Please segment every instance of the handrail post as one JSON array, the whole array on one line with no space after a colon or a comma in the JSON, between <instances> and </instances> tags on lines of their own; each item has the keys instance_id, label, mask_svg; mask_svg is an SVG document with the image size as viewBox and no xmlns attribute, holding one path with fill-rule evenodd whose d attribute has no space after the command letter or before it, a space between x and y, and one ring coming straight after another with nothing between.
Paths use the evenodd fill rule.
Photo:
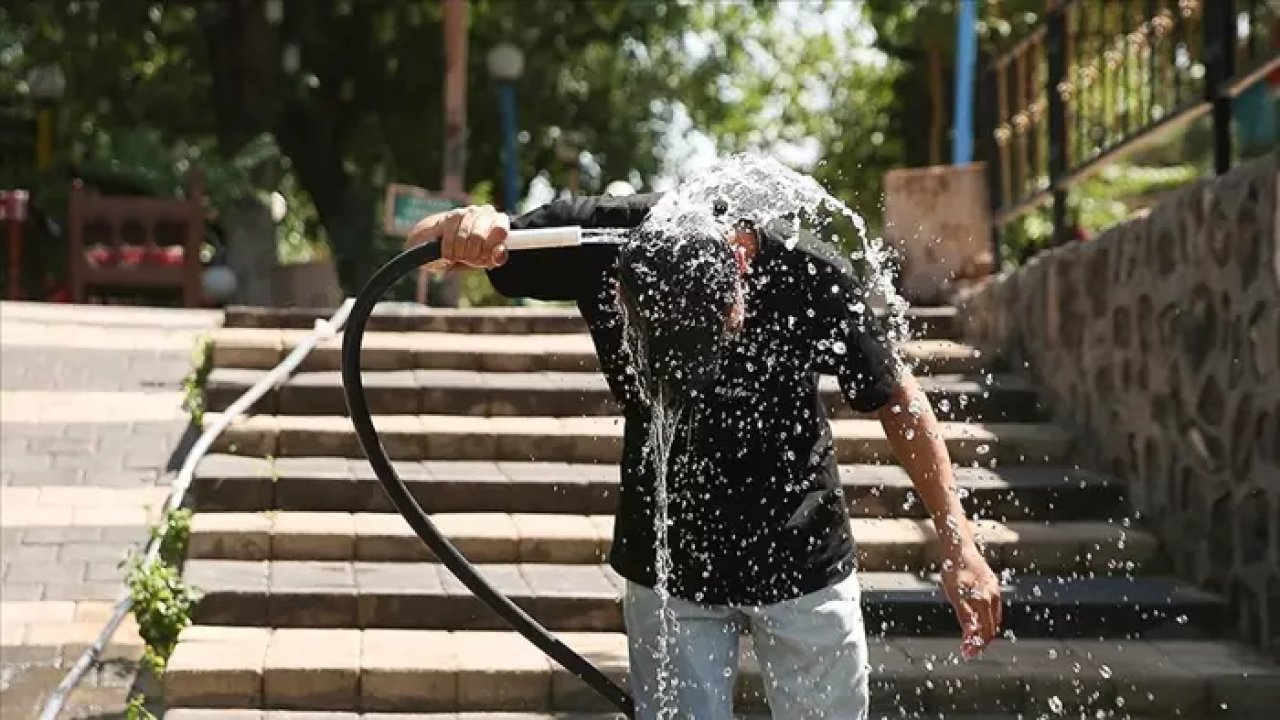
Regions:
<instances>
[{"instance_id":1,"label":"handrail post","mask_svg":"<svg viewBox=\"0 0 1280 720\"><path fill-rule=\"evenodd\" d=\"M981 75L982 81L978 88L977 121L978 145L985 160L985 174L988 192L988 203L992 218L990 239L993 265L997 272L1002 266L1003 257L1000 226L995 217L1003 206L1000 149L994 133L1001 121L996 102L998 80L993 61Z\"/></svg>"},{"instance_id":2,"label":"handrail post","mask_svg":"<svg viewBox=\"0 0 1280 720\"><path fill-rule=\"evenodd\" d=\"M1046 20L1045 51L1047 58L1047 88L1049 139L1049 181L1052 192L1053 244L1060 245L1067 240L1067 190L1059 186L1068 165L1068 150L1066 112L1065 101L1059 89L1067 76L1066 37L1068 29L1066 12L1071 3L1060 3L1049 11Z\"/></svg>"},{"instance_id":3,"label":"handrail post","mask_svg":"<svg viewBox=\"0 0 1280 720\"><path fill-rule=\"evenodd\" d=\"M1206 67L1205 82L1205 99L1212 104L1213 153L1215 173L1221 176L1230 170L1232 158L1232 140L1231 131L1233 98L1226 91L1225 83L1235 75L1235 50L1236 16L1235 0L1215 0L1206 6L1206 17L1203 25Z\"/></svg>"}]
</instances>

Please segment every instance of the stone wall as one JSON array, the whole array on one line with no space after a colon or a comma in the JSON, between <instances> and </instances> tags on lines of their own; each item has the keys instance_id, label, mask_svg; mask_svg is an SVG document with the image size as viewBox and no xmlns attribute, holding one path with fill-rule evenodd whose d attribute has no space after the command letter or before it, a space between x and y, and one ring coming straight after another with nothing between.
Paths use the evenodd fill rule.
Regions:
<instances>
[{"instance_id":1,"label":"stone wall","mask_svg":"<svg viewBox=\"0 0 1280 720\"><path fill-rule=\"evenodd\" d=\"M1127 483L1133 508L1161 537L1178 573L1230 599L1241 637L1280 655L1280 184L1280 150L1216 180L1201 181L1169 195L1147 216L1110 229L1091 242L1072 244L1042 254L1023 267L961 294L959 322L965 337L988 352L1000 352L1033 375L1057 419L1078 433L1081 464L1110 472Z\"/></svg>"}]
</instances>

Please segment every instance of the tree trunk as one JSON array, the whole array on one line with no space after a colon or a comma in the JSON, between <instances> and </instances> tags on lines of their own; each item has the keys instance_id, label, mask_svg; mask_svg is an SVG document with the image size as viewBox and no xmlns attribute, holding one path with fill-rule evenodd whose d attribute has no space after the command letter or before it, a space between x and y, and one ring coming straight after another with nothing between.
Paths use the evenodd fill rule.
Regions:
<instances>
[{"instance_id":1,"label":"tree trunk","mask_svg":"<svg viewBox=\"0 0 1280 720\"><path fill-rule=\"evenodd\" d=\"M376 235L374 198L369 191L346 182L335 206L317 207L318 213L328 235L338 279L344 293L350 296L356 294L371 275L374 269Z\"/></svg>"},{"instance_id":2,"label":"tree trunk","mask_svg":"<svg viewBox=\"0 0 1280 720\"><path fill-rule=\"evenodd\" d=\"M275 225L271 217L269 208L254 198L242 198L223 208L221 216L226 236L228 266L234 272L237 283L233 301L238 304L257 306L269 306L273 304L272 285L272 274L277 263Z\"/></svg>"},{"instance_id":3,"label":"tree trunk","mask_svg":"<svg viewBox=\"0 0 1280 720\"><path fill-rule=\"evenodd\" d=\"M930 116L930 165L939 165L943 163L942 150L946 118L945 97L943 74L943 63L941 51L937 47L932 47L927 50L927 57L931 105Z\"/></svg>"}]
</instances>

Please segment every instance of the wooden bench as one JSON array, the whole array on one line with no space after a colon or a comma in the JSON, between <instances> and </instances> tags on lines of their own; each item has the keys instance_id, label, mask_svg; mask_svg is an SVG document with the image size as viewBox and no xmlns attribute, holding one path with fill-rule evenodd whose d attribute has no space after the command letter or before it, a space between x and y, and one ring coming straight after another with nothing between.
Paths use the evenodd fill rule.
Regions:
<instances>
[{"instance_id":1,"label":"wooden bench","mask_svg":"<svg viewBox=\"0 0 1280 720\"><path fill-rule=\"evenodd\" d=\"M194 170L187 175L185 198L173 199L99 194L86 188L80 180L74 181L68 212L69 259L73 301L82 304L98 294L173 292L180 295L182 306L199 307L203 300L201 251L204 240L205 216L203 175Z\"/></svg>"}]
</instances>

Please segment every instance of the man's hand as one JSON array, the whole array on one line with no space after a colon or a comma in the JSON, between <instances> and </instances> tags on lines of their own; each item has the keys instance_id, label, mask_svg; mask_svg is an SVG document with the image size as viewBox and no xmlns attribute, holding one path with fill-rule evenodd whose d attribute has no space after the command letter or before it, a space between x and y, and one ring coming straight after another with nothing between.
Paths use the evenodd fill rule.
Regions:
<instances>
[{"instance_id":1,"label":"man's hand","mask_svg":"<svg viewBox=\"0 0 1280 720\"><path fill-rule=\"evenodd\" d=\"M941 544L943 561L942 580L945 592L956 613L962 629L962 653L967 658L976 656L1000 631L1002 613L1000 584L978 548L958 495L949 455L926 396L910 373L903 369L893 398L878 414L888 440L929 512Z\"/></svg>"},{"instance_id":2,"label":"man's hand","mask_svg":"<svg viewBox=\"0 0 1280 720\"><path fill-rule=\"evenodd\" d=\"M963 635L962 650L964 657L970 658L979 654L998 634L1002 623L1002 608L1000 583L983 556L971 540L962 544L960 550L949 554L944 560L941 576L944 589L960 623Z\"/></svg>"},{"instance_id":3,"label":"man's hand","mask_svg":"<svg viewBox=\"0 0 1280 720\"><path fill-rule=\"evenodd\" d=\"M509 217L505 214L496 212L489 204L456 209L430 216L419 222L410 233L406 241L406 248L429 242L441 242L441 260L451 264L461 264L476 268L487 269L503 265L508 255L505 243L509 229Z\"/></svg>"}]
</instances>

